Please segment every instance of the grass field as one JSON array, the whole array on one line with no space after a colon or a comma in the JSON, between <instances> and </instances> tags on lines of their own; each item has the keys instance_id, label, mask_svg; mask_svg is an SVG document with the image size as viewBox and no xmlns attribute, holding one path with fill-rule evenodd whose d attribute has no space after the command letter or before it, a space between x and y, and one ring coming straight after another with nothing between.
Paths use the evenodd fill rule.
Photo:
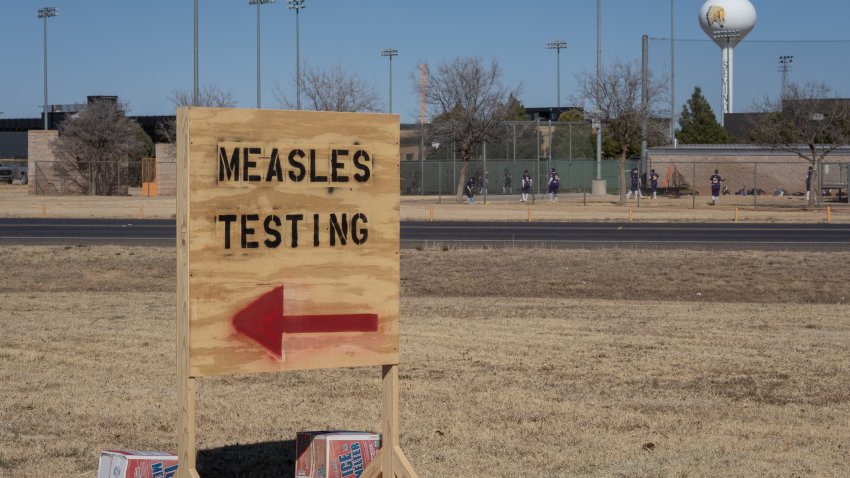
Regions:
<instances>
[{"instance_id":1,"label":"grass field","mask_svg":"<svg viewBox=\"0 0 850 478\"><path fill-rule=\"evenodd\" d=\"M555 477L850 477L850 319L847 312L850 253L596 250L425 250L402 252L402 355L401 374L402 446L421 477L526 476ZM99 450L110 448L175 450L175 252L173 248L70 247L11 247L3 249L0 321L0 477L93 477ZM198 391L198 460L202 478L292 476L295 431L315 429L379 429L380 381L377 367L202 379Z\"/></svg>"}]
</instances>

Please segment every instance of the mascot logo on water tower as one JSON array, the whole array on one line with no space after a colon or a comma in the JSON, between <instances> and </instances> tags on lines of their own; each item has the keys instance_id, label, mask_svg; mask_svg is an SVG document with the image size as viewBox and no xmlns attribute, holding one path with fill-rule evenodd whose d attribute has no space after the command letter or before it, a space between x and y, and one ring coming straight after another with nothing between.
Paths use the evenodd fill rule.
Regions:
<instances>
[{"instance_id":1,"label":"mascot logo on water tower","mask_svg":"<svg viewBox=\"0 0 850 478\"><path fill-rule=\"evenodd\" d=\"M733 112L733 57L734 49L737 45L753 28L756 22L756 11L750 0L708 0L702 6L699 13L699 19L702 29L721 48L722 60L722 107L721 122L723 122L723 115Z\"/></svg>"},{"instance_id":2,"label":"mascot logo on water tower","mask_svg":"<svg viewBox=\"0 0 850 478\"><path fill-rule=\"evenodd\" d=\"M725 17L725 10L723 7L715 5L711 5L708 9L706 16L707 21L710 26L719 25L720 29L724 27Z\"/></svg>"}]
</instances>

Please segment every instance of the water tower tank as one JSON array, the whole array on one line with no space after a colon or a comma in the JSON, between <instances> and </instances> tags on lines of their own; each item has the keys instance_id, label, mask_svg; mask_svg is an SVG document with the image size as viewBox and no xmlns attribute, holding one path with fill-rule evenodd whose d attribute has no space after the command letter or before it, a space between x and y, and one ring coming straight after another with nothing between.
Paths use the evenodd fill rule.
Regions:
<instances>
[{"instance_id":1,"label":"water tower tank","mask_svg":"<svg viewBox=\"0 0 850 478\"><path fill-rule=\"evenodd\" d=\"M748 0L708 0L702 5L699 15L700 24L704 32L721 48L722 62L722 102L721 125L724 120L724 114L733 112L733 79L734 49L747 34L754 28L756 21L756 12L752 3Z\"/></svg>"},{"instance_id":2,"label":"water tower tank","mask_svg":"<svg viewBox=\"0 0 850 478\"><path fill-rule=\"evenodd\" d=\"M715 38L715 31L734 30L740 32L740 38L730 39L729 44L733 48L754 28L757 17L755 8L749 0L708 0L702 5L699 15L700 24L704 32L722 47L726 47L726 41Z\"/></svg>"}]
</instances>

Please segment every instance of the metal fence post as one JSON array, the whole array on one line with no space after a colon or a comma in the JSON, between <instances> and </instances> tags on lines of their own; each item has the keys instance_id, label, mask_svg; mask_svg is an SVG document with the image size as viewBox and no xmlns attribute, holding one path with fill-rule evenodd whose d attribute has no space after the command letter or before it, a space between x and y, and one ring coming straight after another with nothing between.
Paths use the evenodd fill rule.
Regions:
<instances>
[{"instance_id":1,"label":"metal fence post","mask_svg":"<svg viewBox=\"0 0 850 478\"><path fill-rule=\"evenodd\" d=\"M457 171L455 171L456 166L455 164L456 159L457 161L457 156L455 154L455 143L453 139L452 141L452 187L454 188L457 183ZM456 192L456 191L452 193L453 194L457 193Z\"/></svg>"},{"instance_id":2,"label":"metal fence post","mask_svg":"<svg viewBox=\"0 0 850 478\"><path fill-rule=\"evenodd\" d=\"M759 164L754 162L754 181L753 185L754 185L753 192L754 208L757 204L758 189L757 184L757 165Z\"/></svg>"},{"instance_id":3,"label":"metal fence post","mask_svg":"<svg viewBox=\"0 0 850 478\"><path fill-rule=\"evenodd\" d=\"M488 187L489 176L487 168L486 140L482 142L483 165L483 176L484 198L484 204L487 205Z\"/></svg>"},{"instance_id":4,"label":"metal fence post","mask_svg":"<svg viewBox=\"0 0 850 478\"><path fill-rule=\"evenodd\" d=\"M441 203L441 195L442 188L441 190L442 180L442 174L441 170L442 162L441 160L438 164L438 203Z\"/></svg>"},{"instance_id":5,"label":"metal fence post","mask_svg":"<svg viewBox=\"0 0 850 478\"><path fill-rule=\"evenodd\" d=\"M535 181L537 189L537 195L540 195L540 181L541 183L539 172L539 158L535 163Z\"/></svg>"},{"instance_id":6,"label":"metal fence post","mask_svg":"<svg viewBox=\"0 0 850 478\"><path fill-rule=\"evenodd\" d=\"M517 176L516 159L516 123L512 123L513 133L513 162L514 178L518 177Z\"/></svg>"},{"instance_id":7,"label":"metal fence post","mask_svg":"<svg viewBox=\"0 0 850 478\"><path fill-rule=\"evenodd\" d=\"M420 129L419 134L420 138L419 145L420 167L420 174L419 183L420 195L424 195L424 131L424 124L420 122Z\"/></svg>"},{"instance_id":8,"label":"metal fence post","mask_svg":"<svg viewBox=\"0 0 850 478\"><path fill-rule=\"evenodd\" d=\"M692 209L695 209L696 205L696 162L694 162L693 164L692 162L693 169L693 173L692 194Z\"/></svg>"}]
</instances>

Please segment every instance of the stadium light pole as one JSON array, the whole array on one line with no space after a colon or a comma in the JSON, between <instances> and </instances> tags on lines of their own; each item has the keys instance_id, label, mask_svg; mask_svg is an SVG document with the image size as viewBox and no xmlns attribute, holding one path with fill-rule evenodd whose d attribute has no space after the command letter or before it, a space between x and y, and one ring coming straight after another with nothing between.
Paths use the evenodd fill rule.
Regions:
<instances>
[{"instance_id":1,"label":"stadium light pole","mask_svg":"<svg viewBox=\"0 0 850 478\"><path fill-rule=\"evenodd\" d=\"M601 57L602 53L601 40L601 0L597 0L597 42L596 65L596 89L595 87L596 105L595 111L597 118L596 122L597 130L597 149L596 153L597 169L597 173L596 180L601 182L602 178L601 152L602 146L602 127L600 106L601 104L600 92L601 70Z\"/></svg>"},{"instance_id":2,"label":"stadium light pole","mask_svg":"<svg viewBox=\"0 0 850 478\"><path fill-rule=\"evenodd\" d=\"M261 21L261 5L274 3L277 0L249 0L249 5L256 5L257 9L257 87L257 109L261 109L261 48L260 43Z\"/></svg>"},{"instance_id":3,"label":"stadium light pole","mask_svg":"<svg viewBox=\"0 0 850 478\"><path fill-rule=\"evenodd\" d=\"M782 74L781 95L781 99L787 97L788 91L788 74L791 70L791 66L794 57L789 55L784 55L779 57L779 70Z\"/></svg>"},{"instance_id":4,"label":"stadium light pole","mask_svg":"<svg viewBox=\"0 0 850 478\"><path fill-rule=\"evenodd\" d=\"M198 32L198 0L194 0L194 44L193 63L194 61L193 70L194 75L193 82L193 106L198 106L199 100L199 80L198 67L199 63L198 58L199 47Z\"/></svg>"},{"instance_id":5,"label":"stadium light pole","mask_svg":"<svg viewBox=\"0 0 850 478\"><path fill-rule=\"evenodd\" d=\"M297 110L302 110L301 99L301 84L300 61L300 10L305 7L304 2L306 0L289 0L288 4L288 8L295 11L296 15L296 102Z\"/></svg>"},{"instance_id":6,"label":"stadium light pole","mask_svg":"<svg viewBox=\"0 0 850 478\"><path fill-rule=\"evenodd\" d=\"M389 113L392 114L392 58L398 55L398 50L393 48L389 48L380 50L380 56L388 57L389 61L389 82L388 105Z\"/></svg>"},{"instance_id":7,"label":"stadium light pole","mask_svg":"<svg viewBox=\"0 0 850 478\"><path fill-rule=\"evenodd\" d=\"M44 130L48 130L48 72L47 49L47 18L58 16L58 9L54 7L43 7L38 10L38 18L43 19L44 29L44 56L44 89L43 93L44 99L44 103L43 107L44 111Z\"/></svg>"},{"instance_id":8,"label":"stadium light pole","mask_svg":"<svg viewBox=\"0 0 850 478\"><path fill-rule=\"evenodd\" d=\"M567 41L558 40L556 41L551 41L546 43L546 49L555 49L557 58L556 62L557 66L557 108L558 114L559 116L561 111L560 92L560 88L561 84L560 79L560 49L567 49Z\"/></svg>"},{"instance_id":9,"label":"stadium light pole","mask_svg":"<svg viewBox=\"0 0 850 478\"><path fill-rule=\"evenodd\" d=\"M675 0L671 0L670 4L671 34L671 77L670 81L671 91L671 113L670 132L671 144L675 147L677 143L675 138L676 108L675 71Z\"/></svg>"}]
</instances>

